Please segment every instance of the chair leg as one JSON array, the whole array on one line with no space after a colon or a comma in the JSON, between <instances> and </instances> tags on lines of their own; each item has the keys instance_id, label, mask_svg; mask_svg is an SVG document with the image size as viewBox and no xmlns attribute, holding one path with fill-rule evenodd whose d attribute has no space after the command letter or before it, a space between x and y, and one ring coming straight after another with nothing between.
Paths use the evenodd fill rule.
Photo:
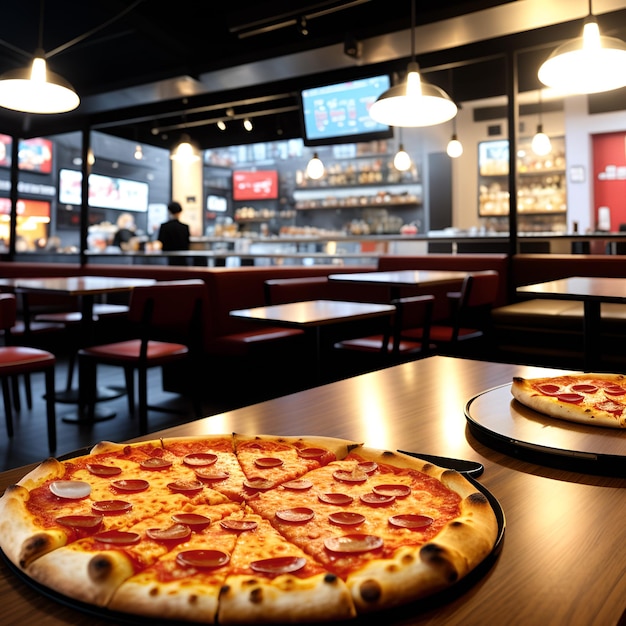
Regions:
<instances>
[{"instance_id":1,"label":"chair leg","mask_svg":"<svg viewBox=\"0 0 626 626\"><path fill-rule=\"evenodd\" d=\"M148 416L147 393L147 369L141 366L138 370L138 391L139 413L139 431L141 435L147 434L148 430Z\"/></svg>"},{"instance_id":2,"label":"chair leg","mask_svg":"<svg viewBox=\"0 0 626 626\"><path fill-rule=\"evenodd\" d=\"M26 401L28 409L32 411L32 390L30 374L26 373L24 376L24 382Z\"/></svg>"},{"instance_id":3,"label":"chair leg","mask_svg":"<svg viewBox=\"0 0 626 626\"><path fill-rule=\"evenodd\" d=\"M51 367L45 370L46 403L48 439L50 453L51 452L55 452L57 443L56 430L55 392L55 367Z\"/></svg>"},{"instance_id":4,"label":"chair leg","mask_svg":"<svg viewBox=\"0 0 626 626\"><path fill-rule=\"evenodd\" d=\"M13 407L18 413L21 409L21 398L19 384L19 376L13 376L11 380L12 391Z\"/></svg>"},{"instance_id":5,"label":"chair leg","mask_svg":"<svg viewBox=\"0 0 626 626\"><path fill-rule=\"evenodd\" d=\"M129 410L129 414L132 418L135 414L135 395L134 372L134 368L130 367L125 367L124 370L125 380L127 393L127 397Z\"/></svg>"},{"instance_id":6,"label":"chair leg","mask_svg":"<svg viewBox=\"0 0 626 626\"><path fill-rule=\"evenodd\" d=\"M14 433L13 429L12 414L11 394L9 382L7 377L2 377L2 387L4 403L6 424L7 433L9 437L12 437Z\"/></svg>"},{"instance_id":7,"label":"chair leg","mask_svg":"<svg viewBox=\"0 0 626 626\"><path fill-rule=\"evenodd\" d=\"M72 354L69 359L67 375L66 386L66 391L71 391L72 387L76 358L75 354Z\"/></svg>"},{"instance_id":8,"label":"chair leg","mask_svg":"<svg viewBox=\"0 0 626 626\"><path fill-rule=\"evenodd\" d=\"M88 419L93 420L95 416L95 403L97 394L96 377L97 377L96 364L91 362L90 358L83 358L79 357L79 401L78 410L80 418L84 417Z\"/></svg>"}]
</instances>

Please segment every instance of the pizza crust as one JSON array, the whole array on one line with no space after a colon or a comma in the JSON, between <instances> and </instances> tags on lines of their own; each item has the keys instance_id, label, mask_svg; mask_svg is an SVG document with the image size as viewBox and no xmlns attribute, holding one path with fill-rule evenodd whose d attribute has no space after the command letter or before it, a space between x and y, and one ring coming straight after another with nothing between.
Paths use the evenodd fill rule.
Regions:
<instances>
[{"instance_id":1,"label":"pizza crust","mask_svg":"<svg viewBox=\"0 0 626 626\"><path fill-rule=\"evenodd\" d=\"M583 384L591 384L598 385L607 384L626 388L626 376L620 374L600 373L588 373L584 374L569 374L560 376L529 379L521 377L514 377L511 386L511 392L514 398L525 406L545 415L561 420L595 426L610 428L626 428L626 394L607 396L601 392L594 394L594 400L585 393L585 400L579 404L560 401L557 396L543 394L538 391L541 385L556 385L567 391L571 389L572 385ZM624 408L621 414L601 409L604 401L612 404L623 404Z\"/></svg>"}]
</instances>

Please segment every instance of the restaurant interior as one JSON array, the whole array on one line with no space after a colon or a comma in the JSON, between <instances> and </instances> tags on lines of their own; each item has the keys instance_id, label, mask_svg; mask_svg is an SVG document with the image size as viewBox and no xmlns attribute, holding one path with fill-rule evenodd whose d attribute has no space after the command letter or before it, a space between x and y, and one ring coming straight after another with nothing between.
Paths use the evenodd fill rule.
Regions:
<instances>
[{"instance_id":1,"label":"restaurant interior","mask_svg":"<svg viewBox=\"0 0 626 626\"><path fill-rule=\"evenodd\" d=\"M7 432L0 433L0 494L49 455L69 460L97 443L227 433L329 436L364 442L371 447L435 455L442 464L472 460L482 467L475 481L498 516L498 542L478 573L431 602L417 601L389 612L391 624L626 625L626 530L620 521L625 483L623 429L555 420L512 399L511 380L587 373L620 374L626 369L626 51L626 0L307 0L302 2L238 0L220 5L182 0L164 10L145 0L24 0L0 21L0 361ZM136 623L135 618L88 607L44 591L0 558L0 595L8 597L8 624L35 619L43 625ZM188 250L162 252L157 240L171 200L180 202L191 236ZM576 59L573 72L546 73L561 52L586 52L582 34L596 27L609 58ZM51 96L30 98L32 58L46 61ZM121 215L131 215L135 236L122 246L113 244ZM417 75L422 90L406 109L386 110L391 101L403 100ZM26 374L17 349L37 361ZM157 340L161 351L154 357L146 347ZM55 105L58 89L68 102ZM54 379L44 378L52 362Z\"/></svg>"}]
</instances>

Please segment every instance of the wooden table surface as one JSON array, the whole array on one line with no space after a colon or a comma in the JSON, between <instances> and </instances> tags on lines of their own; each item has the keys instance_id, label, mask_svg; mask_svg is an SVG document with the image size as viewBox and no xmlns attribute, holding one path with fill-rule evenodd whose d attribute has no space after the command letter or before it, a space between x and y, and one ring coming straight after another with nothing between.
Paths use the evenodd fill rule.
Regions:
<instances>
[{"instance_id":1,"label":"wooden table surface","mask_svg":"<svg viewBox=\"0 0 626 626\"><path fill-rule=\"evenodd\" d=\"M437 356L352 378L200 420L152 434L145 438L238 432L295 435L315 434L361 440L373 447L405 450L480 461L485 469L479 481L499 500L506 517L506 530L501 552L488 571L462 593L427 608L413 605L373 618L386 624L453 625L476 626L612 625L620 623L626 604L626 480L536 465L496 451L473 439L463 411L468 400L489 389L508 383L513 375L530 376L554 375L560 371L523 366L482 362ZM2 624L73 625L98 626L111 623L46 598L23 582L2 562L0 566L0 596L4 601ZM23 468L0 473L0 490L15 481L27 471ZM353 623L371 623L371 617Z\"/></svg>"}]
</instances>

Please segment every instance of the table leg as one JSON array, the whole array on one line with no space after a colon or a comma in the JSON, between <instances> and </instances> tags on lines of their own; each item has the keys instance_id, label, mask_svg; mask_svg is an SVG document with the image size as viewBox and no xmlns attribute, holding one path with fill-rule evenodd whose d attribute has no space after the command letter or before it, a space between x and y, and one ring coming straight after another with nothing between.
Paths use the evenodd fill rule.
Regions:
<instances>
[{"instance_id":1,"label":"table leg","mask_svg":"<svg viewBox=\"0 0 626 626\"><path fill-rule=\"evenodd\" d=\"M584 300L584 307L583 338L584 352L584 366L586 371L593 371L598 367L600 354L601 316L601 305L600 301Z\"/></svg>"}]
</instances>

